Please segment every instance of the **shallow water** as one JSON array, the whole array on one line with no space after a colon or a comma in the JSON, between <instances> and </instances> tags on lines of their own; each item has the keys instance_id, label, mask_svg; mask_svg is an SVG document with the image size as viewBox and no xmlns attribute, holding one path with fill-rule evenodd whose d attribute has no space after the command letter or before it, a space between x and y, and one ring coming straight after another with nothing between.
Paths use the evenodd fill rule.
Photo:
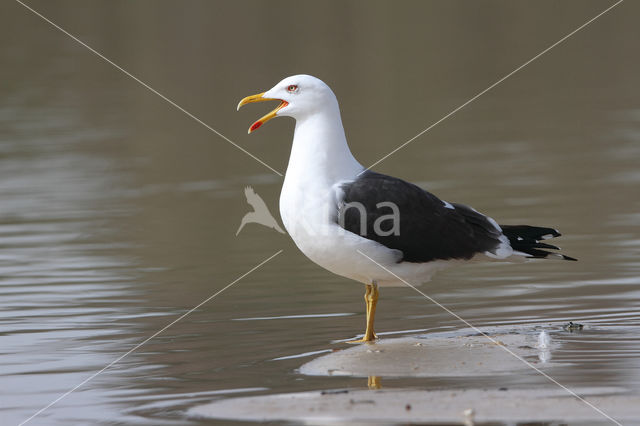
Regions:
<instances>
[{"instance_id":1,"label":"shallow water","mask_svg":"<svg viewBox=\"0 0 640 426\"><path fill-rule=\"evenodd\" d=\"M18 424L279 250L281 254L36 417L28 424L186 424L185 409L224 396L365 386L361 378L301 376L296 368L364 330L363 287L324 271L301 255L287 236L253 224L235 236L241 218L249 209L242 190L251 184L275 214L282 179L15 3L0 4L0 54L4 59L0 100L0 423ZM614 386L640 392L640 191L640 106L637 4L626 2L376 167L380 171L415 181L447 200L467 203L503 222L556 226L564 235L557 243L580 262L541 261L515 265L495 264L471 265L444 272L422 290L476 326L531 325L546 329L559 347L551 356L564 366L548 372L566 386ZM332 85L341 103L345 128L355 155L367 166L605 8L603 2L541 2L506 6L502 3L388 3L262 4L96 2L79 8L75 2L33 2L28 3L276 169L285 171L293 126L289 120L274 120L249 137L245 130L266 108L234 109L239 98L265 90L286 75L307 71ZM452 331L466 326L409 288L383 289L376 322L379 333ZM530 370L511 377L385 379L384 386L421 388L547 385L547 380ZM557 325L570 321L586 324L582 332L569 333Z\"/></svg>"}]
</instances>

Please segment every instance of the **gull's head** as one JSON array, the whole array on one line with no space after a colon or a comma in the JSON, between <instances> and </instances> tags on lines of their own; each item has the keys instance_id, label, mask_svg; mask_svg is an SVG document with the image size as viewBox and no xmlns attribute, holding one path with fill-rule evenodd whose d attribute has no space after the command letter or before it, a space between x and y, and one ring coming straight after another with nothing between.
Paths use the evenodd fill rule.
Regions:
<instances>
[{"instance_id":1,"label":"gull's head","mask_svg":"<svg viewBox=\"0 0 640 426\"><path fill-rule=\"evenodd\" d=\"M296 75L285 78L268 91L247 97L241 100L238 105L238 109L244 105L249 103L276 100L281 102L275 109L252 124L248 131L250 133L257 129L263 124L269 120L277 116L287 116L299 119L325 109L337 106L337 102L331 89L321 80L312 76L306 75Z\"/></svg>"}]
</instances>

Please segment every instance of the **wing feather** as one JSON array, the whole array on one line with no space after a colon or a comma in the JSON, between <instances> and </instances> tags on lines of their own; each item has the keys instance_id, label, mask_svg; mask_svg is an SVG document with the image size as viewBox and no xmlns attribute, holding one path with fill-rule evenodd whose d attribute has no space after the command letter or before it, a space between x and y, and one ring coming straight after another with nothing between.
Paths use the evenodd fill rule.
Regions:
<instances>
[{"instance_id":1,"label":"wing feather","mask_svg":"<svg viewBox=\"0 0 640 426\"><path fill-rule=\"evenodd\" d=\"M380 243L390 248L400 250L403 254L402 261L419 263L442 259L469 259L480 253L494 253L500 247L502 232L487 217L466 206L446 203L434 195L411 183L375 172L367 171L353 181L342 185L343 196L339 207L338 222L344 229ZM392 209L379 205L386 202L395 204L398 209L399 228L397 234L389 233L393 228L393 221L389 219ZM363 216L358 208L349 208L356 203L363 206L367 216ZM377 220L380 233L374 227ZM363 229L361 221L365 221Z\"/></svg>"}]
</instances>

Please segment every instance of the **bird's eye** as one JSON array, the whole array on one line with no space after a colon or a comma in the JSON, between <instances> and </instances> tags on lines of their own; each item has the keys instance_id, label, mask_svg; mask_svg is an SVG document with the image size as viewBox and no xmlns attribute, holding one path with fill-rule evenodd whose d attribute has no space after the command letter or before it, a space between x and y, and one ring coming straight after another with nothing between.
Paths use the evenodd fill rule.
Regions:
<instances>
[{"instance_id":1,"label":"bird's eye","mask_svg":"<svg viewBox=\"0 0 640 426\"><path fill-rule=\"evenodd\" d=\"M290 85L287 87L287 91L291 93L297 92L298 90L298 86L296 85Z\"/></svg>"}]
</instances>

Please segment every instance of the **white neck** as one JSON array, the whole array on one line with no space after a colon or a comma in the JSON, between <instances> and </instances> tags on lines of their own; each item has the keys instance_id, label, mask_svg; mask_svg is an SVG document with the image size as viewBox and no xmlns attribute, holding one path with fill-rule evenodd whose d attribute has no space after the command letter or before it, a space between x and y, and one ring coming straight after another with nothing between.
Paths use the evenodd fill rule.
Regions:
<instances>
[{"instance_id":1,"label":"white neck","mask_svg":"<svg viewBox=\"0 0 640 426\"><path fill-rule=\"evenodd\" d=\"M330 105L318 112L297 119L291 153L285 179L313 179L329 186L340 180L352 178L364 168L354 157L349 149L342 124L339 109L336 102L336 106Z\"/></svg>"}]
</instances>

